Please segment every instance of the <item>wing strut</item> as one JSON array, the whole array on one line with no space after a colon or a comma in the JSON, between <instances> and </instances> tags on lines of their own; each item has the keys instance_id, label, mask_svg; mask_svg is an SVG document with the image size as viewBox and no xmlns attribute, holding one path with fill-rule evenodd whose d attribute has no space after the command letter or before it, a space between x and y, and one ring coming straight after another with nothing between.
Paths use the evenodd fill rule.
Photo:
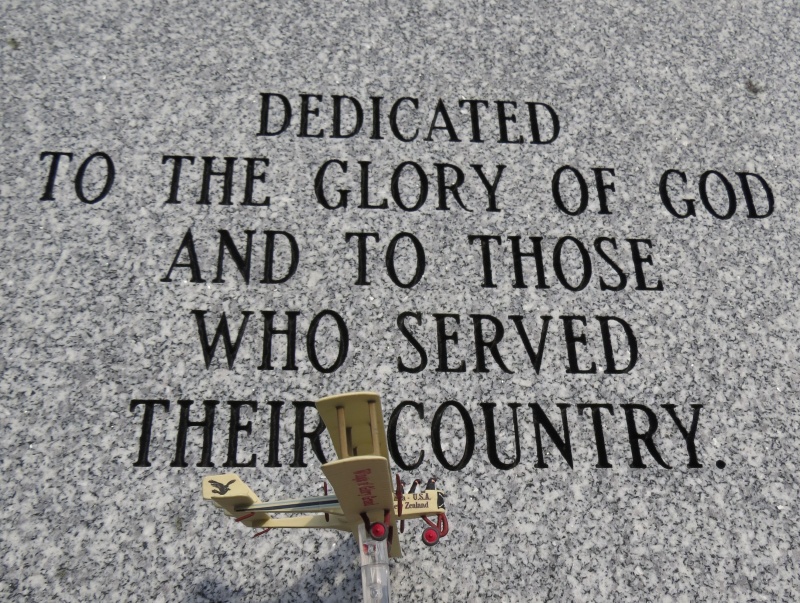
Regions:
<instances>
[{"instance_id":1,"label":"wing strut","mask_svg":"<svg viewBox=\"0 0 800 603\"><path fill-rule=\"evenodd\" d=\"M374 400L369 400L368 402L370 418L371 434L373 449L373 454L377 456L381 455L378 432L377 406ZM379 425L383 426L382 421Z\"/></svg>"},{"instance_id":2,"label":"wing strut","mask_svg":"<svg viewBox=\"0 0 800 603\"><path fill-rule=\"evenodd\" d=\"M340 443L341 455L342 459L349 458L349 449L347 435L346 421L344 407L342 406L337 406L337 419Z\"/></svg>"}]
</instances>

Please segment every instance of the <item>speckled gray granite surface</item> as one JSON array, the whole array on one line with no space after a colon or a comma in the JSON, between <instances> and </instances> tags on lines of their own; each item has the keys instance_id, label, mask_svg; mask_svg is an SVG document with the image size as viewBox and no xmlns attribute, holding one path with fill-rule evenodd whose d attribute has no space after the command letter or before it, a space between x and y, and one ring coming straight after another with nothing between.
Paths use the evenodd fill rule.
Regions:
<instances>
[{"instance_id":1,"label":"speckled gray granite surface","mask_svg":"<svg viewBox=\"0 0 800 603\"><path fill-rule=\"evenodd\" d=\"M257 540L200 501L199 480L212 472L236 471L265 499L320 494L322 474L310 443L296 434L302 402L342 391L368 389L382 393L386 420L398 407L395 470L425 454L419 468L400 472L406 480L437 475L447 496L452 533L431 550L421 545L419 525L407 525L403 558L391 566L396 600L479 601L796 601L800 596L798 532L799 220L800 12L793 2L537 3L297 2L5 2L0 10L2 89L0 292L0 464L0 599L15 601L358 601L360 584L353 539L330 531L274 533ZM216 411L205 464L202 427L189 426L181 460L180 423L183 409L193 423ZM296 324L295 361L287 361L287 334L274 333L270 361L263 360L268 321L278 330ZM221 337L207 368L202 341L209 347L224 312L230 332L231 369ZM354 131L356 115L352 98L364 112L356 135L335 139L334 105L340 103L340 136ZM223 197L225 157L231 157L230 204ZM209 159L208 204L201 204L205 156ZM264 282L270 236L275 283ZM312 432L317 420L309 409L300 431ZM283 117L282 95L293 116L281 134ZM174 193L175 156L185 156ZM229 243L218 275L219 240ZM298 245L294 269L288 237ZM249 279L245 247L252 238Z\"/></svg>"}]
</instances>

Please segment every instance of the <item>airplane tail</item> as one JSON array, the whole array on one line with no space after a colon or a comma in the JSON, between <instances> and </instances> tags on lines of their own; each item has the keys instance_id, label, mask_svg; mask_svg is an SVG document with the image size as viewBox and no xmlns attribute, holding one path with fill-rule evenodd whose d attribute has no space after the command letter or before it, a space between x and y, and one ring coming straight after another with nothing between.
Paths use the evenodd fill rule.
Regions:
<instances>
[{"instance_id":1,"label":"airplane tail","mask_svg":"<svg viewBox=\"0 0 800 603\"><path fill-rule=\"evenodd\" d=\"M217 507L223 510L226 515L235 518L247 527L256 528L264 527L271 518L267 512L263 511L250 512L245 510L238 510L261 502L257 495L234 473L204 477L202 481L202 495L204 500L209 500Z\"/></svg>"}]
</instances>

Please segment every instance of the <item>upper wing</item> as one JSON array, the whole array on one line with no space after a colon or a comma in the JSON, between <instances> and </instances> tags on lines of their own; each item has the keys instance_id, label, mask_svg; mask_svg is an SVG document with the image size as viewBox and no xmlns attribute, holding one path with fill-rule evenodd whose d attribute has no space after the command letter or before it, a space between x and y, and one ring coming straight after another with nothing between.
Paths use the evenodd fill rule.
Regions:
<instances>
[{"instance_id":1,"label":"upper wing","mask_svg":"<svg viewBox=\"0 0 800 603\"><path fill-rule=\"evenodd\" d=\"M315 405L331 437L338 459L344 459L354 456L367 455L389 457L379 394L371 392L354 392L320 399Z\"/></svg>"}]
</instances>

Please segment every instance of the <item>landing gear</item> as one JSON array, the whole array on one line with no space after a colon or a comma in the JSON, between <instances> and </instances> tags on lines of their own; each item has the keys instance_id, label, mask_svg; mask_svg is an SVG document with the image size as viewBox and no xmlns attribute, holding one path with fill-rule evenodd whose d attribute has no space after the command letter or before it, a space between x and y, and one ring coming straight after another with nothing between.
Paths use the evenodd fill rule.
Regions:
<instances>
[{"instance_id":1,"label":"landing gear","mask_svg":"<svg viewBox=\"0 0 800 603\"><path fill-rule=\"evenodd\" d=\"M422 534L422 541L428 546L432 546L438 543L440 538L446 536L449 532L449 524L447 520L446 514L442 513L437 516L435 525L426 515L421 518L429 525L424 530Z\"/></svg>"},{"instance_id":2,"label":"landing gear","mask_svg":"<svg viewBox=\"0 0 800 603\"><path fill-rule=\"evenodd\" d=\"M389 527L390 511L386 510L384 514L384 522L370 522L368 515L365 513L361 513L361 517L364 523L365 529L370 538L377 541L382 541L390 538L392 530Z\"/></svg>"},{"instance_id":3,"label":"landing gear","mask_svg":"<svg viewBox=\"0 0 800 603\"><path fill-rule=\"evenodd\" d=\"M375 522L370 525L368 530L371 538L377 541L381 541L385 540L388 536L389 532L388 528L385 523L379 522Z\"/></svg>"},{"instance_id":4,"label":"landing gear","mask_svg":"<svg viewBox=\"0 0 800 603\"><path fill-rule=\"evenodd\" d=\"M423 530L422 535L422 540L424 544L428 546L432 546L438 543L440 535L437 529L432 527L428 527Z\"/></svg>"}]
</instances>

